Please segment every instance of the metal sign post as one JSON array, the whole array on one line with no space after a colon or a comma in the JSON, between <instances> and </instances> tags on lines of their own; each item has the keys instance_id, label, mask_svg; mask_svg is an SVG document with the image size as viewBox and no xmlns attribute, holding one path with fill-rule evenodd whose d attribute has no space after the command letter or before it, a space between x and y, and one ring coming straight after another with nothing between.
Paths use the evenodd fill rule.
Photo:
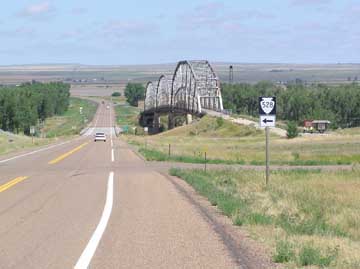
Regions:
<instances>
[{"instance_id":1,"label":"metal sign post","mask_svg":"<svg viewBox=\"0 0 360 269\"><path fill-rule=\"evenodd\" d=\"M35 126L30 126L30 133L32 137L32 144L34 144L34 138L35 130Z\"/></svg>"},{"instance_id":2,"label":"metal sign post","mask_svg":"<svg viewBox=\"0 0 360 269\"><path fill-rule=\"evenodd\" d=\"M270 167L269 150L269 127L265 127L266 137L266 185L268 185L270 174Z\"/></svg>"},{"instance_id":3,"label":"metal sign post","mask_svg":"<svg viewBox=\"0 0 360 269\"><path fill-rule=\"evenodd\" d=\"M270 164L269 143L270 143L269 138L269 128L271 127L275 127L276 117L276 97L259 97L259 107L260 123L260 127L265 127L266 139L266 185L268 185L270 177Z\"/></svg>"}]
</instances>

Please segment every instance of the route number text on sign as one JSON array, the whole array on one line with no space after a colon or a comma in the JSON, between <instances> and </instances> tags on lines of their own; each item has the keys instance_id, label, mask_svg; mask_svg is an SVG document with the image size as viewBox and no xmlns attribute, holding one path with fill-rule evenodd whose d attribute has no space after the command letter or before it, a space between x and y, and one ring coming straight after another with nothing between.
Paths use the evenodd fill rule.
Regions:
<instances>
[{"instance_id":1,"label":"route number text on sign","mask_svg":"<svg viewBox=\"0 0 360 269\"><path fill-rule=\"evenodd\" d=\"M259 97L259 105L260 123L260 127L275 127L276 117L276 97Z\"/></svg>"}]
</instances>

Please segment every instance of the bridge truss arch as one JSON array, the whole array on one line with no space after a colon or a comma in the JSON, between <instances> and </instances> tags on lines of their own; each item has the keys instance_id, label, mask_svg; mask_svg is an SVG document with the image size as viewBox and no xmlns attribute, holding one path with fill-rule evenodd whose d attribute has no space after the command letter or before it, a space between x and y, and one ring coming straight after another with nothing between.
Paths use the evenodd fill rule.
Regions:
<instances>
[{"instance_id":1,"label":"bridge truss arch","mask_svg":"<svg viewBox=\"0 0 360 269\"><path fill-rule=\"evenodd\" d=\"M171 90L172 80L167 77L168 76L162 75L159 79L157 85L157 95L156 100L157 100L156 104L156 108L169 107L171 104Z\"/></svg>"},{"instance_id":2,"label":"bridge truss arch","mask_svg":"<svg viewBox=\"0 0 360 269\"><path fill-rule=\"evenodd\" d=\"M156 97L157 88L156 88L154 83L152 82L148 82L146 87L145 94L144 111L156 108L157 96Z\"/></svg>"},{"instance_id":3,"label":"bridge truss arch","mask_svg":"<svg viewBox=\"0 0 360 269\"><path fill-rule=\"evenodd\" d=\"M161 111L166 112L183 111L184 113L201 114L204 109L219 111L223 110L222 99L219 79L208 61L180 61L177 65L175 71L171 80L162 74L157 83L149 82L146 88L146 95L144 107L144 112L149 111Z\"/></svg>"},{"instance_id":4,"label":"bridge truss arch","mask_svg":"<svg viewBox=\"0 0 360 269\"><path fill-rule=\"evenodd\" d=\"M184 109L192 112L193 113L201 113L203 108L204 109L219 111L223 109L219 79L208 61L180 61L175 70L172 83L172 107L175 109Z\"/></svg>"}]
</instances>

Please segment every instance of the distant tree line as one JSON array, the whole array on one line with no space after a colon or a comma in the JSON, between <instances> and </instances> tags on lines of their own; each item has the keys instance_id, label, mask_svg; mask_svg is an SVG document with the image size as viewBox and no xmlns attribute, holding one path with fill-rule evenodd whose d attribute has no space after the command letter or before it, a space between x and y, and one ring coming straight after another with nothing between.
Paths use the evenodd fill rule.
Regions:
<instances>
[{"instance_id":1,"label":"distant tree line","mask_svg":"<svg viewBox=\"0 0 360 269\"><path fill-rule=\"evenodd\" d=\"M133 106L138 106L138 102L141 100L144 100L145 96L145 88L142 84L138 83L128 83L126 86L124 93L125 96L128 103Z\"/></svg>"},{"instance_id":2,"label":"distant tree line","mask_svg":"<svg viewBox=\"0 0 360 269\"><path fill-rule=\"evenodd\" d=\"M258 96L277 96L277 118L282 120L293 121L300 123L306 119L317 119L330 120L332 123L332 127L349 127L360 126L360 85L356 83L346 85L332 86L321 84L308 85L298 84L287 85L286 87L276 85L270 82L260 82L253 85L244 83L238 84L226 84L222 85L222 92L224 107L240 114L245 114L253 116L258 116Z\"/></svg>"},{"instance_id":3,"label":"distant tree line","mask_svg":"<svg viewBox=\"0 0 360 269\"><path fill-rule=\"evenodd\" d=\"M31 125L36 125L39 120L43 121L47 118L56 115L60 115L67 111L69 105L70 89L70 85L59 82L49 83L44 84L37 82L30 83L25 83L18 87L0 87L0 128L6 131L9 131L17 133L22 132L29 135Z\"/></svg>"}]
</instances>

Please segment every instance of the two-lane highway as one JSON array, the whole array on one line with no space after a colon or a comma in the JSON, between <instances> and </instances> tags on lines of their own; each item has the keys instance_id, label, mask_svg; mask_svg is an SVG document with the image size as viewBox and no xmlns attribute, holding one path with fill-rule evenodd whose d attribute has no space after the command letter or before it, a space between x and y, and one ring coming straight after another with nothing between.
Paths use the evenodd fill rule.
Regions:
<instances>
[{"instance_id":1,"label":"two-lane highway","mask_svg":"<svg viewBox=\"0 0 360 269\"><path fill-rule=\"evenodd\" d=\"M113 135L114 112L112 107L107 108L107 104L101 104L98 109L92 125L84 136L62 144L19 156L3 157L0 162L0 268L192 268L233 268L237 267L224 244L219 237L191 203L179 193L167 178L152 170L121 140ZM93 135L97 130L107 133L108 142L93 142Z\"/></svg>"}]
</instances>

